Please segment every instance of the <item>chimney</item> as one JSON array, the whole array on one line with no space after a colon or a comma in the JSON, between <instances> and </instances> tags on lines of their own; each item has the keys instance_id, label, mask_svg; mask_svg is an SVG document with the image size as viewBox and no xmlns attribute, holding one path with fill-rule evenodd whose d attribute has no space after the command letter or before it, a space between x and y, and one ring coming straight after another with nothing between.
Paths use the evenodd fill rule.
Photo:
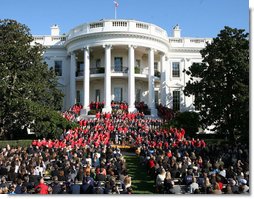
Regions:
<instances>
[{"instance_id":1,"label":"chimney","mask_svg":"<svg viewBox=\"0 0 254 199\"><path fill-rule=\"evenodd\" d=\"M55 24L56 25L51 26L51 36L59 36L60 32L59 26Z\"/></svg>"},{"instance_id":2,"label":"chimney","mask_svg":"<svg viewBox=\"0 0 254 199\"><path fill-rule=\"evenodd\" d=\"M181 36L181 30L178 24L173 28L173 37L178 38L182 37Z\"/></svg>"}]
</instances>

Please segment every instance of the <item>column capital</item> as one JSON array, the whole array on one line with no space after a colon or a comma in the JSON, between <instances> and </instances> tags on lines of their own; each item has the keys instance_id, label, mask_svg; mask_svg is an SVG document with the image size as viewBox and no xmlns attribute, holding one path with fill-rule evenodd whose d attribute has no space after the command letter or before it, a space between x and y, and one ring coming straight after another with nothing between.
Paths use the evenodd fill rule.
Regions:
<instances>
[{"instance_id":1,"label":"column capital","mask_svg":"<svg viewBox=\"0 0 254 199\"><path fill-rule=\"evenodd\" d=\"M101 47L108 49L111 49L112 48L112 44L105 44Z\"/></svg>"},{"instance_id":2,"label":"column capital","mask_svg":"<svg viewBox=\"0 0 254 199\"><path fill-rule=\"evenodd\" d=\"M154 48L146 48L146 52L149 52L147 53L151 52L155 53L159 51L158 50Z\"/></svg>"},{"instance_id":3,"label":"column capital","mask_svg":"<svg viewBox=\"0 0 254 199\"><path fill-rule=\"evenodd\" d=\"M89 46L85 46L82 48L86 51L89 51L90 46L89 48Z\"/></svg>"},{"instance_id":4,"label":"column capital","mask_svg":"<svg viewBox=\"0 0 254 199\"><path fill-rule=\"evenodd\" d=\"M128 48L132 48L136 49L137 47L137 45L128 45Z\"/></svg>"},{"instance_id":5,"label":"column capital","mask_svg":"<svg viewBox=\"0 0 254 199\"><path fill-rule=\"evenodd\" d=\"M161 52L158 54L162 57L160 58L164 60L162 61L168 61L169 59L169 57L165 54L167 53ZM164 58L163 59L163 57L164 57Z\"/></svg>"},{"instance_id":6,"label":"column capital","mask_svg":"<svg viewBox=\"0 0 254 199\"><path fill-rule=\"evenodd\" d=\"M166 55L166 53L165 52L161 52L160 50L159 55L162 56Z\"/></svg>"},{"instance_id":7,"label":"column capital","mask_svg":"<svg viewBox=\"0 0 254 199\"><path fill-rule=\"evenodd\" d=\"M70 58L71 57L75 57L76 61L78 58L76 55L75 51L70 51L72 52L69 52L67 56Z\"/></svg>"},{"instance_id":8,"label":"column capital","mask_svg":"<svg viewBox=\"0 0 254 199\"><path fill-rule=\"evenodd\" d=\"M69 55L72 56L76 54L75 51L71 51L70 53L69 51Z\"/></svg>"}]
</instances>

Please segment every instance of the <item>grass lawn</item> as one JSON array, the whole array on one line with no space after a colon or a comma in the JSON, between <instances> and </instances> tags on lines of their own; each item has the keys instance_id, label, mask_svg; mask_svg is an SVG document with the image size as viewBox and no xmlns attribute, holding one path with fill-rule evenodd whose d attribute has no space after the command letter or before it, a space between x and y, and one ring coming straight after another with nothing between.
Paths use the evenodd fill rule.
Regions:
<instances>
[{"instance_id":1,"label":"grass lawn","mask_svg":"<svg viewBox=\"0 0 254 199\"><path fill-rule=\"evenodd\" d=\"M124 157L126 161L127 165L128 173L132 178L132 183L133 193L136 194L154 194L154 189L153 184L154 186L154 180L149 176L148 176L146 172L146 168L145 168L139 164L139 158L135 156L125 155Z\"/></svg>"},{"instance_id":2,"label":"grass lawn","mask_svg":"<svg viewBox=\"0 0 254 199\"><path fill-rule=\"evenodd\" d=\"M7 143L8 144L13 147L19 146L26 147L30 145L32 141L33 140L0 140L0 148L6 147Z\"/></svg>"}]
</instances>

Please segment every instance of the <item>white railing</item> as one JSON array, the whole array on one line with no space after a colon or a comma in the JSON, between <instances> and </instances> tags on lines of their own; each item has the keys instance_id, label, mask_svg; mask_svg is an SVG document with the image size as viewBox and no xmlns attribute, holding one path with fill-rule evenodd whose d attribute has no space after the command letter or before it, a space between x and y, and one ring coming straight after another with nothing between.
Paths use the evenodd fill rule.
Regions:
<instances>
[{"instance_id":1,"label":"white railing","mask_svg":"<svg viewBox=\"0 0 254 199\"><path fill-rule=\"evenodd\" d=\"M183 43L183 39L169 39L169 42L172 43Z\"/></svg>"},{"instance_id":2,"label":"white railing","mask_svg":"<svg viewBox=\"0 0 254 199\"><path fill-rule=\"evenodd\" d=\"M211 43L212 39L204 38L175 38L171 37L173 38L169 38L169 42L172 47L176 46L177 47L205 47L207 42L210 43Z\"/></svg>"},{"instance_id":3,"label":"white railing","mask_svg":"<svg viewBox=\"0 0 254 199\"><path fill-rule=\"evenodd\" d=\"M141 23L136 23L136 28L144 29L148 30L148 28L149 28L147 24Z\"/></svg>"},{"instance_id":4,"label":"white railing","mask_svg":"<svg viewBox=\"0 0 254 199\"><path fill-rule=\"evenodd\" d=\"M33 44L37 43L44 45L48 45L50 46L53 45L63 45L66 40L66 36L63 35L59 36L52 36L48 35L50 36L33 36L34 39L32 43L30 44L35 45Z\"/></svg>"},{"instance_id":5,"label":"white railing","mask_svg":"<svg viewBox=\"0 0 254 199\"><path fill-rule=\"evenodd\" d=\"M112 24L113 27L127 27L127 22L125 21L113 21Z\"/></svg>"},{"instance_id":6,"label":"white railing","mask_svg":"<svg viewBox=\"0 0 254 199\"><path fill-rule=\"evenodd\" d=\"M97 23L93 23L89 24L90 28L90 29L103 27L104 26L103 22L99 22Z\"/></svg>"},{"instance_id":7,"label":"white railing","mask_svg":"<svg viewBox=\"0 0 254 199\"><path fill-rule=\"evenodd\" d=\"M118 31L131 32L144 33L156 36L167 40L168 39L167 32L163 29L155 25L147 23L131 20L100 20L102 21L85 24L83 24L72 29L68 34L68 39L70 39L80 35L99 32Z\"/></svg>"}]
</instances>

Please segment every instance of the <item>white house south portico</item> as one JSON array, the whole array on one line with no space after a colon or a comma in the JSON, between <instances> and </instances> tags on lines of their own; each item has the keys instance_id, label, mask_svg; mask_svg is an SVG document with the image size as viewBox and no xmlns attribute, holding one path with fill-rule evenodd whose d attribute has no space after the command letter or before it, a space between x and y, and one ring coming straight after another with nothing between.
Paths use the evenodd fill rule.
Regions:
<instances>
[{"instance_id":1,"label":"white house south portico","mask_svg":"<svg viewBox=\"0 0 254 199\"><path fill-rule=\"evenodd\" d=\"M89 110L89 106L91 101L104 102L104 107L103 112L111 112L111 101L124 101L128 103L128 108L129 112L136 112L135 102L143 102L148 105L152 115L156 115L156 104L160 103L171 108L176 108L180 110L192 109L193 97L185 97L182 92L188 77L182 72L183 69L190 66L192 62L201 62L200 50L205 47L205 42L210 40L204 39L181 38L179 25L174 28L173 37L168 37L167 32L156 25L132 20L103 20L96 22L83 24L74 28L67 35L59 35L59 28L53 25L52 29L51 36L34 36L34 41L49 47L44 54L45 60L51 68L53 66L59 79L59 83L63 85L62 90L65 95L64 102L64 110L79 102L84 107L83 114L87 114Z\"/></svg>"}]
</instances>

